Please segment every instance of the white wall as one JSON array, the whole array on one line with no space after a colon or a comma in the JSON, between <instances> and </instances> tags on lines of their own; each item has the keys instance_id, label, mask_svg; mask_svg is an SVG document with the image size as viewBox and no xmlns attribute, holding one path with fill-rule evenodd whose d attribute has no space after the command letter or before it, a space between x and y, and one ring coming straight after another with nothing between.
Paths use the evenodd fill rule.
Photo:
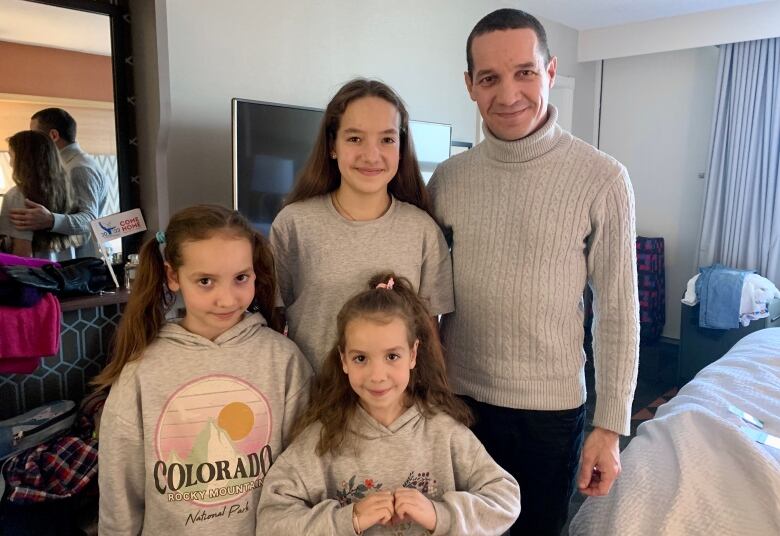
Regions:
<instances>
[{"instance_id":1,"label":"white wall","mask_svg":"<svg viewBox=\"0 0 780 536\"><path fill-rule=\"evenodd\" d=\"M627 167L634 187L636 202L637 233L644 236L660 236L665 239L666 291L666 323L663 335L672 338L679 338L680 300L688 279L696 273L695 262L705 181L697 176L705 170L713 109L718 55L716 47L702 48L616 59L605 61L603 72L603 95L600 148L618 159Z\"/></svg>"},{"instance_id":2,"label":"white wall","mask_svg":"<svg viewBox=\"0 0 780 536\"><path fill-rule=\"evenodd\" d=\"M780 1L765 1L759 3L690 14L604 28L582 31L579 35L579 61L585 62L593 60L622 57L702 47L737 42L762 39L780 36Z\"/></svg>"},{"instance_id":3,"label":"white wall","mask_svg":"<svg viewBox=\"0 0 780 536\"><path fill-rule=\"evenodd\" d=\"M591 144L595 144L594 131L596 118L594 112L595 94L597 90L597 62L587 62L581 63L577 61L578 40L579 32L571 28L545 18L539 17L546 31L551 54L558 57L558 74L575 79L574 111L572 133Z\"/></svg>"},{"instance_id":4,"label":"white wall","mask_svg":"<svg viewBox=\"0 0 780 536\"><path fill-rule=\"evenodd\" d=\"M465 67L465 41L473 25L491 10L514 5L510 1L431 0L424 2L401 0L394 2L335 0L328 2L233 0L228 3L205 0L155 0L156 19L149 22L149 11L140 10L142 31L156 33L157 65L153 66L147 56L137 68L148 73L158 69L158 90L147 88L149 99L139 103L139 116L150 108L160 123L148 125L140 132L158 138L149 150L141 148L142 168L148 171L141 184L157 184L159 204L144 200L144 210L155 210L160 223L167 221L168 213L200 201L231 204L230 98L238 97L322 108L342 83L355 76L378 77L393 86L403 97L413 118L453 124L453 139L474 142L477 110L464 89L463 74ZM561 74L576 77L574 133L590 141L593 127L593 65L582 67L576 62L577 31L554 22L545 21ZM167 187L168 211L165 206L163 182ZM158 165L167 156L166 166ZM580 82L580 76L592 80Z\"/></svg>"},{"instance_id":5,"label":"white wall","mask_svg":"<svg viewBox=\"0 0 780 536\"><path fill-rule=\"evenodd\" d=\"M405 100L412 118L453 124L453 140L474 141L474 108L464 88L465 40L472 26L492 6L468 2L418 2L403 0L395 2L336 0L325 2L285 2L234 0L228 3L208 1L172 0L166 1L171 98L171 116L168 152L168 172L172 211L197 202L210 201L231 204L230 99L236 97L323 108L342 83L356 76L377 77L394 87Z\"/></svg>"}]
</instances>

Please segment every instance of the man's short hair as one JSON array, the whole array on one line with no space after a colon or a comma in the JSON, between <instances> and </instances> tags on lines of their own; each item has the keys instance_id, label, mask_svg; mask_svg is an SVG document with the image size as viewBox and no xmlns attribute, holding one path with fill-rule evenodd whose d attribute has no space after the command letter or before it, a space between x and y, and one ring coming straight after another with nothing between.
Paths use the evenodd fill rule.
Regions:
<instances>
[{"instance_id":1,"label":"man's short hair","mask_svg":"<svg viewBox=\"0 0 780 536\"><path fill-rule=\"evenodd\" d=\"M37 121L40 128L47 132L52 129L56 129L62 139L68 143L74 143L76 139L77 126L75 121L71 115L63 109L59 108L46 108L35 113L30 119Z\"/></svg>"},{"instance_id":2,"label":"man's short hair","mask_svg":"<svg viewBox=\"0 0 780 536\"><path fill-rule=\"evenodd\" d=\"M503 8L492 12L481 19L473 28L467 40L466 55L469 76L473 75L473 58L471 49L473 40L478 36L495 31L518 29L531 29L536 33L539 49L546 64L550 62L551 56L544 27L535 17L521 10L508 8Z\"/></svg>"}]
</instances>

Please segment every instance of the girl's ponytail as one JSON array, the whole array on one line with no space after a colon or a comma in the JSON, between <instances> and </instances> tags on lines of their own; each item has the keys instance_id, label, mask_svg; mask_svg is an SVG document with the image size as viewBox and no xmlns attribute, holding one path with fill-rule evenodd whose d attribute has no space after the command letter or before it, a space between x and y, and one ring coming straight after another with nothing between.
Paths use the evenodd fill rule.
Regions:
<instances>
[{"instance_id":1,"label":"girl's ponytail","mask_svg":"<svg viewBox=\"0 0 780 536\"><path fill-rule=\"evenodd\" d=\"M164 261L157 240L153 238L145 243L140 250L138 272L127 304L113 342L111 358L102 371L93 379L92 384L100 389L108 387L115 382L125 365L139 357L157 336L165 321L166 313L175 300L175 295L167 289Z\"/></svg>"}]
</instances>

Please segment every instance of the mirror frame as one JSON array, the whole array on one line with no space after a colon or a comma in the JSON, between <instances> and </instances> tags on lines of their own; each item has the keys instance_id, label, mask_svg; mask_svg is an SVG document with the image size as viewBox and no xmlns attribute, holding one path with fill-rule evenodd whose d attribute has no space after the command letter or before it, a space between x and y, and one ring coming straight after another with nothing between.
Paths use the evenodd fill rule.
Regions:
<instances>
[{"instance_id":1,"label":"mirror frame","mask_svg":"<svg viewBox=\"0 0 780 536\"><path fill-rule=\"evenodd\" d=\"M24 0L31 2L109 16L111 38L112 70L117 158L117 170L120 212L140 207L140 185L138 169L138 146L136 130L136 115L131 38L131 23L128 0ZM122 239L123 256L137 252L140 247L142 232Z\"/></svg>"}]
</instances>

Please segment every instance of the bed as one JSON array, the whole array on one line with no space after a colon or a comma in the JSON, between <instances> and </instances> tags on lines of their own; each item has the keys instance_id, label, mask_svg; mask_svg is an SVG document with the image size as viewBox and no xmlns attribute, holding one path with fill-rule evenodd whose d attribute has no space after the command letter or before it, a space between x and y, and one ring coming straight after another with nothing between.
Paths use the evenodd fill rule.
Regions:
<instances>
[{"instance_id":1,"label":"bed","mask_svg":"<svg viewBox=\"0 0 780 536\"><path fill-rule=\"evenodd\" d=\"M758 430L728 410L730 404L762 420L765 432L780 437L780 328L769 328L752 333L735 344L725 356L705 368L669 402L658 409L655 418L640 425L637 434L621 455L623 471L608 497L591 497L584 502L570 525L570 535L646 535L650 536L715 535L780 535L780 450L754 441L742 430L743 426Z\"/></svg>"}]
</instances>

